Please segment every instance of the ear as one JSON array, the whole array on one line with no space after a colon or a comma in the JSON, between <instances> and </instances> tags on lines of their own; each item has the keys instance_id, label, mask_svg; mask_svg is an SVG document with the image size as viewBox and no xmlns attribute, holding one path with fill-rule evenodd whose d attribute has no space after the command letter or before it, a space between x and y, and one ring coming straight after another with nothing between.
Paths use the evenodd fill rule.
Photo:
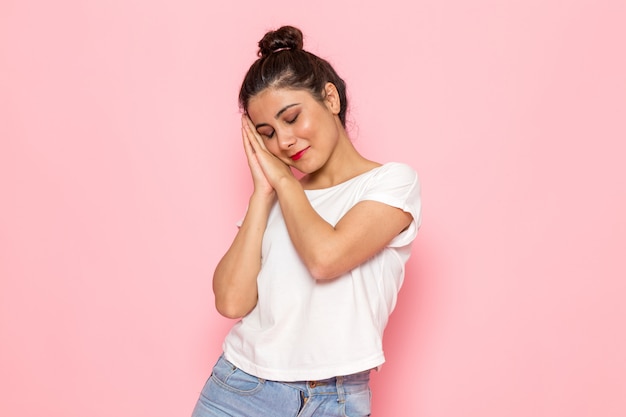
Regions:
<instances>
[{"instance_id":1,"label":"ear","mask_svg":"<svg viewBox=\"0 0 626 417\"><path fill-rule=\"evenodd\" d=\"M335 115L339 114L341 106L341 102L338 91L336 87L332 82L327 82L324 88L325 97L324 98L324 102L329 110Z\"/></svg>"}]
</instances>

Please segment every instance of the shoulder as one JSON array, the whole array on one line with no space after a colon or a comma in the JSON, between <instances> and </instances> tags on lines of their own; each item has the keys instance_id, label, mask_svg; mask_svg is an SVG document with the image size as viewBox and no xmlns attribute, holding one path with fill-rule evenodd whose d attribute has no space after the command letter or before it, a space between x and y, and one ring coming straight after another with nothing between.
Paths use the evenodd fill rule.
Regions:
<instances>
[{"instance_id":1,"label":"shoulder","mask_svg":"<svg viewBox=\"0 0 626 417\"><path fill-rule=\"evenodd\" d=\"M421 188L417 172L408 164L397 162L388 162L372 171L372 175L368 183L367 188L361 197L362 201L370 200L379 202L399 209L412 215L413 220L408 228L394 239L390 245L396 247L403 246L411 242L414 238L421 223Z\"/></svg>"},{"instance_id":2,"label":"shoulder","mask_svg":"<svg viewBox=\"0 0 626 417\"><path fill-rule=\"evenodd\" d=\"M399 162L389 162L382 164L379 168L380 171L394 174L412 176L417 176L416 171L409 165L405 163Z\"/></svg>"},{"instance_id":3,"label":"shoulder","mask_svg":"<svg viewBox=\"0 0 626 417\"><path fill-rule=\"evenodd\" d=\"M384 164L368 173L368 177L364 182L364 192L361 199L381 199L393 205L398 205L407 200L412 200L419 198L420 190L420 185L417 173L412 167L406 164L397 162L390 162Z\"/></svg>"},{"instance_id":4,"label":"shoulder","mask_svg":"<svg viewBox=\"0 0 626 417\"><path fill-rule=\"evenodd\" d=\"M372 179L377 181L390 182L398 184L418 184L419 180L417 172L409 165L401 162L389 162L380 166L372 171Z\"/></svg>"}]
</instances>

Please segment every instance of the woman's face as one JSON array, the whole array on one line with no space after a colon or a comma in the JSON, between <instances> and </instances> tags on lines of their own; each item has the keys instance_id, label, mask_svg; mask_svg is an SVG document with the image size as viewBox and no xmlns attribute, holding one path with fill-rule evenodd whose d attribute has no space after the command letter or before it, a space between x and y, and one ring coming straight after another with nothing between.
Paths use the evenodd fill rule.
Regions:
<instances>
[{"instance_id":1,"label":"woman's face","mask_svg":"<svg viewBox=\"0 0 626 417\"><path fill-rule=\"evenodd\" d=\"M324 166L333 152L340 136L341 125L337 116L340 106L335 102L336 90L332 84L327 84L326 97L323 102L317 101L307 90L277 89L269 88L262 91L251 99L248 104L248 114L269 151L288 165L293 167L304 173L312 173ZM329 93L328 88L335 91Z\"/></svg>"}]
</instances>

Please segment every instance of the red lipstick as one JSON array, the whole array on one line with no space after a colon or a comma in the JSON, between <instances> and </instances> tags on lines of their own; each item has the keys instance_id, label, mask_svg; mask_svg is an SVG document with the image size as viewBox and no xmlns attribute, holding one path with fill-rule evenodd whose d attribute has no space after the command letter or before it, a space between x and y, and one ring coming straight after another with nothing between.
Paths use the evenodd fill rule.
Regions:
<instances>
[{"instance_id":1,"label":"red lipstick","mask_svg":"<svg viewBox=\"0 0 626 417\"><path fill-rule=\"evenodd\" d=\"M293 161L296 161L300 159L303 155L309 148L309 147L306 148L298 152L290 157Z\"/></svg>"}]
</instances>

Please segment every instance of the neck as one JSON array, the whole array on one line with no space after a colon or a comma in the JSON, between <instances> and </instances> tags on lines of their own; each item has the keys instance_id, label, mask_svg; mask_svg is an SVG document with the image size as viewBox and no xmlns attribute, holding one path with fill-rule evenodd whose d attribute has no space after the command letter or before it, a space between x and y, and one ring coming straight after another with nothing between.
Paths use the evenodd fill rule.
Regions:
<instances>
[{"instance_id":1,"label":"neck","mask_svg":"<svg viewBox=\"0 0 626 417\"><path fill-rule=\"evenodd\" d=\"M381 165L363 157L354 147L343 128L342 128L338 142L332 154L325 165L317 171L303 177L301 182L306 189L312 189L327 188L346 181L354 177Z\"/></svg>"}]
</instances>

